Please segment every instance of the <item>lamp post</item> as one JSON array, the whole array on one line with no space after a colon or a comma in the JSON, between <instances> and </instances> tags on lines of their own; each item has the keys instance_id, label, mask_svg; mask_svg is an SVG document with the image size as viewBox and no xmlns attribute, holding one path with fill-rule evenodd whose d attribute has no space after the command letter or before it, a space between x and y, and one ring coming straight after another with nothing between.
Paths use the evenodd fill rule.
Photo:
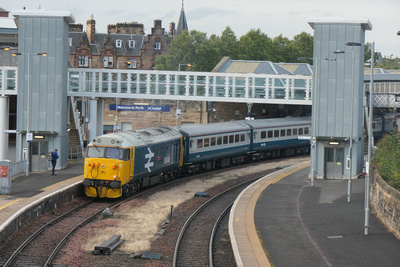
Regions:
<instances>
[{"instance_id":1,"label":"lamp post","mask_svg":"<svg viewBox=\"0 0 400 267\"><path fill-rule=\"evenodd\" d=\"M374 69L374 57L375 43L373 42L371 46L371 63L370 90L369 109L368 132L368 159L366 168L367 174L365 180L365 204L364 202L365 214L364 235L368 235L369 231L369 198L370 186L371 164L371 158L373 142L372 124L373 114L373 100L372 102L373 97L374 85L373 81ZM400 35L400 31L397 33Z\"/></svg>"},{"instance_id":2,"label":"lamp post","mask_svg":"<svg viewBox=\"0 0 400 267\"><path fill-rule=\"evenodd\" d=\"M375 57L374 55L375 45L374 41L371 46L371 66L370 83L369 113L367 122L368 124L368 151L366 167L365 188L365 195L364 206L365 216L364 231L364 235L368 235L369 231L369 198L370 186L371 164L371 158L373 142L372 122L373 116L373 102L374 80L373 76L374 72L374 61ZM362 46L363 44L356 42L347 42L346 45L349 46ZM400 35L400 31L396 34Z\"/></svg>"},{"instance_id":3,"label":"lamp post","mask_svg":"<svg viewBox=\"0 0 400 267\"><path fill-rule=\"evenodd\" d=\"M180 125L179 124L180 109L179 108L179 100L177 100L176 116L176 126ZM181 71L181 66L186 66L190 67L192 65L189 63L179 63L178 66L178 71Z\"/></svg>"},{"instance_id":4,"label":"lamp post","mask_svg":"<svg viewBox=\"0 0 400 267\"><path fill-rule=\"evenodd\" d=\"M29 176L30 160L30 143L32 140L32 133L30 133L30 118L31 114L30 109L31 96L29 95L31 94L30 90L31 84L31 75L30 71L31 67L30 63L32 55L47 56L47 53L23 53L15 52L17 53L12 53L12 56L27 56L27 67L27 73L28 77L27 86L27 114L26 121L27 119L26 134L26 140L27 144L26 153L26 176Z\"/></svg>"},{"instance_id":5,"label":"lamp post","mask_svg":"<svg viewBox=\"0 0 400 267\"><path fill-rule=\"evenodd\" d=\"M354 49L351 53L352 57L352 84L351 88L352 92L351 93L351 97L350 102L351 100L350 111L351 115L350 124L350 138L349 143L350 141L349 148L349 178L348 183L347 198L347 202L351 202L352 183L351 178L352 180L352 164L353 166L352 158L352 154L353 134L353 119L354 99L354 66L355 62ZM337 50L333 52L336 54L341 54L350 53L342 50ZM354 46L353 42L349 42L345 44L348 46Z\"/></svg>"}]
</instances>

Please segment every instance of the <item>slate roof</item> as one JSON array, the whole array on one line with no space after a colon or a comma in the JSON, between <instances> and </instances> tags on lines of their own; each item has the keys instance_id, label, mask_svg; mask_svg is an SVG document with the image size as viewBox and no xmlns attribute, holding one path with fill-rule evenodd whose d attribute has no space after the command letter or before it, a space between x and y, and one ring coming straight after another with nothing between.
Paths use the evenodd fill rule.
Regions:
<instances>
[{"instance_id":1,"label":"slate roof","mask_svg":"<svg viewBox=\"0 0 400 267\"><path fill-rule=\"evenodd\" d=\"M293 73L279 64L268 61L259 61L237 60L232 60L228 58L224 58L220 65L221 66L216 67L213 71L219 72L234 73L248 73L265 74L290 75L295 73ZM306 69L303 66L302 69ZM296 64L299 65L301 64Z\"/></svg>"},{"instance_id":2,"label":"slate roof","mask_svg":"<svg viewBox=\"0 0 400 267\"><path fill-rule=\"evenodd\" d=\"M143 43L145 39L145 35L127 34L115 33L111 33L110 36L114 44L116 43L116 40L122 40L121 47L116 47L116 51L118 55L136 56L140 56L140 50L143 46ZM100 54L105 41L108 36L108 33L96 33L95 38L95 44L90 44L93 54ZM72 38L72 46L70 46L70 53L76 53L76 48L79 44L82 38L82 36L87 34L84 32L69 32L69 38ZM129 40L133 40L137 43L134 48L129 48Z\"/></svg>"}]
</instances>

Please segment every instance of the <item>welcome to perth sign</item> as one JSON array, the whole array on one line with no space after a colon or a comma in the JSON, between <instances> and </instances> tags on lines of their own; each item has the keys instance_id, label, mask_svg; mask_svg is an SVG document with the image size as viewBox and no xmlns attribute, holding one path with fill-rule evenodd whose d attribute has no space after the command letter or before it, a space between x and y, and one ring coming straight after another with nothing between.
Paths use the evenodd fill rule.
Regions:
<instances>
[{"instance_id":1,"label":"welcome to perth sign","mask_svg":"<svg viewBox=\"0 0 400 267\"><path fill-rule=\"evenodd\" d=\"M118 105L118 110L121 111L144 111L163 112L169 112L170 110L169 106L161 106L143 105ZM116 110L116 105L114 104L110 104L109 107L110 110Z\"/></svg>"}]
</instances>

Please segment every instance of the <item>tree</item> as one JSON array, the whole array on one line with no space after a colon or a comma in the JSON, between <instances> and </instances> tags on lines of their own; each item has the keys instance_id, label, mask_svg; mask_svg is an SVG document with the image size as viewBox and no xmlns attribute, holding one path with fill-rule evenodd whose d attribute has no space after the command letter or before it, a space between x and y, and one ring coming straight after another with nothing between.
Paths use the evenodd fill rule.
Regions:
<instances>
[{"instance_id":1,"label":"tree","mask_svg":"<svg viewBox=\"0 0 400 267\"><path fill-rule=\"evenodd\" d=\"M239 45L238 41L235 34L229 26L228 25L222 33L220 38L220 54L221 58L225 56L227 56L231 58L232 59L238 59Z\"/></svg>"},{"instance_id":2,"label":"tree","mask_svg":"<svg viewBox=\"0 0 400 267\"><path fill-rule=\"evenodd\" d=\"M397 189L400 189L400 137L400 133L392 133L390 134L386 134L377 144L377 148L374 154L372 162L374 166L383 179L391 186Z\"/></svg>"},{"instance_id":3,"label":"tree","mask_svg":"<svg viewBox=\"0 0 400 267\"><path fill-rule=\"evenodd\" d=\"M273 53L272 49L272 40L266 34L262 33L260 29L255 30L251 29L247 34L242 36L239 40L239 59L246 60L264 60L268 61L273 59L272 54Z\"/></svg>"}]
</instances>

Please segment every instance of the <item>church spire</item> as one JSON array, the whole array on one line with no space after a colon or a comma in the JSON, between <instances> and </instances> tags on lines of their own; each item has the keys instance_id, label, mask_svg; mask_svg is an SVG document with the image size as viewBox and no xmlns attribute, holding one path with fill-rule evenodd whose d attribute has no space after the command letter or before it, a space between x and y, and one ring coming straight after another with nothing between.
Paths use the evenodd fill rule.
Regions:
<instances>
[{"instance_id":1,"label":"church spire","mask_svg":"<svg viewBox=\"0 0 400 267\"><path fill-rule=\"evenodd\" d=\"M188 30L188 28L185 14L184 9L184 0L182 0L182 5L181 12L178 23L176 31L176 35L179 36L184 30Z\"/></svg>"}]
</instances>

